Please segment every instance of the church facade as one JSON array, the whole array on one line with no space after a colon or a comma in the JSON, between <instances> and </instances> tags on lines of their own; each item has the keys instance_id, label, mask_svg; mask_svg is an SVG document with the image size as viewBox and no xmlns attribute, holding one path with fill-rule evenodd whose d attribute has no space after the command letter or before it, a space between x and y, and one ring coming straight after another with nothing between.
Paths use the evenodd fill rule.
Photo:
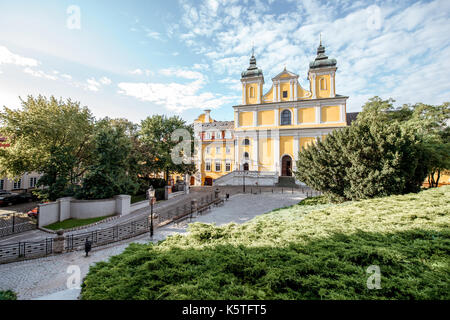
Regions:
<instances>
[{"instance_id":1,"label":"church facade","mask_svg":"<svg viewBox=\"0 0 450 320\"><path fill-rule=\"evenodd\" d=\"M211 118L210 110L206 110L194 122L194 131L196 142L195 162L198 172L191 180L191 184L200 185L216 185L239 184L241 174L251 175L259 185L270 185L276 183L279 176L293 176L299 151L319 139L324 139L331 131L347 126L346 104L348 97L336 93L336 60L328 58L325 52L325 48L320 42L315 60L310 63L308 72L309 88L303 88L298 81L299 75L285 69L272 79L272 85L268 92L264 93L263 88L265 81L262 70L257 66L253 53L248 68L241 73L242 93L242 104L234 106L234 121L216 121Z\"/></svg>"}]
</instances>

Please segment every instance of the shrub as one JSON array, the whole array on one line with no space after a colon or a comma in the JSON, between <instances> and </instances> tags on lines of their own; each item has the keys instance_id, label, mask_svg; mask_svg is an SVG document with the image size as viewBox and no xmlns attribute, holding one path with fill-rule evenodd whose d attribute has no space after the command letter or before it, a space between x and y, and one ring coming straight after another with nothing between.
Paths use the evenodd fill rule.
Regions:
<instances>
[{"instance_id":1,"label":"shrub","mask_svg":"<svg viewBox=\"0 0 450 320\"><path fill-rule=\"evenodd\" d=\"M1 290L0 291L0 300L17 300L17 297L16 293L10 290L5 290L7 291Z\"/></svg>"},{"instance_id":2,"label":"shrub","mask_svg":"<svg viewBox=\"0 0 450 320\"><path fill-rule=\"evenodd\" d=\"M238 299L242 300L265 299L449 299L449 255L450 235L448 224L450 186L419 193L337 204L297 205L259 216L241 225L231 224L219 227L198 223L190 224L188 235L174 235L156 244L132 244L121 254L91 267L82 285L82 299L190 299L194 300L215 299ZM370 275L366 269L372 265L379 265L381 272L381 289L369 290L366 283Z\"/></svg>"},{"instance_id":3,"label":"shrub","mask_svg":"<svg viewBox=\"0 0 450 320\"><path fill-rule=\"evenodd\" d=\"M354 200L414 192L418 192L427 174L426 159L421 137L414 129L403 124L392 116L388 111L392 108L391 101L383 101L378 98L374 98L364 106L363 112L359 114L357 119L351 126L331 132L324 141L320 141L299 153L296 176L300 180L317 190L321 191L332 200L337 201Z\"/></svg>"}]
</instances>

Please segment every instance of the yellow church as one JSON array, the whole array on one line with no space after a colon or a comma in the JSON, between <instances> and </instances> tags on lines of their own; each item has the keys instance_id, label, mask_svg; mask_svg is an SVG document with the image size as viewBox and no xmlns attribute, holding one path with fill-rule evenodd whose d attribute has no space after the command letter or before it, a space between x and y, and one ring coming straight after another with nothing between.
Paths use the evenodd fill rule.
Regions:
<instances>
[{"instance_id":1,"label":"yellow church","mask_svg":"<svg viewBox=\"0 0 450 320\"><path fill-rule=\"evenodd\" d=\"M347 126L350 116L346 111L347 96L336 94L336 60L327 57L324 46L320 42L315 60L310 63L308 72L309 88L303 88L298 81L299 75L285 69L272 79L272 85L268 92L263 93L264 77L262 69L258 68L254 52L250 59L250 66L241 74L242 92L242 104L234 106L234 121L216 121L211 117L210 110L206 110L194 122L194 131L196 143L194 156L197 172L189 181L194 185L241 185L244 174L247 180L246 184L263 185L276 185L283 177L292 177L295 170L297 157L300 150L319 139L323 139L333 130Z\"/></svg>"}]
</instances>

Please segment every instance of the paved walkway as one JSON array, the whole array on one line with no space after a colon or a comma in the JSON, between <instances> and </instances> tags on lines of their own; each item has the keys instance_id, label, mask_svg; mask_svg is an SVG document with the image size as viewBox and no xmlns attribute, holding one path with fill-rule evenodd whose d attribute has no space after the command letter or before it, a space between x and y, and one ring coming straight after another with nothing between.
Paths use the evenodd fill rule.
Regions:
<instances>
[{"instance_id":1,"label":"paved walkway","mask_svg":"<svg viewBox=\"0 0 450 320\"><path fill-rule=\"evenodd\" d=\"M132 242L145 243L149 242L149 235L145 234L135 238L93 249L88 258L84 256L84 252L72 252L44 258L0 265L0 289L6 290L11 289L18 293L19 299L53 299L60 300L77 298L79 293L78 289L67 289L66 283L71 274L67 273L68 267L74 265L80 268L81 280L87 273L90 266L100 261L106 261L109 257L119 254ZM304 196L298 193L290 194L279 194L264 193L256 195L242 194L234 195L220 207L216 207L202 216L194 218L192 222L214 223L221 225L232 222L243 223L258 215L268 212L274 209L298 203ZM157 242L171 235L179 233L186 233L188 220L177 224L173 223L155 230L153 241Z\"/></svg>"}]
</instances>

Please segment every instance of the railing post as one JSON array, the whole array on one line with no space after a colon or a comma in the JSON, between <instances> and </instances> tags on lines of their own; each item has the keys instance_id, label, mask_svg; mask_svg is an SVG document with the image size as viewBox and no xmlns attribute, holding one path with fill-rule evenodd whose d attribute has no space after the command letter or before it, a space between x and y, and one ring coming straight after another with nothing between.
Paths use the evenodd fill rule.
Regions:
<instances>
[{"instance_id":1,"label":"railing post","mask_svg":"<svg viewBox=\"0 0 450 320\"><path fill-rule=\"evenodd\" d=\"M13 217L12 221L13 219L12 228L12 233L16 232L15 231L15 213L13 213Z\"/></svg>"}]
</instances>

